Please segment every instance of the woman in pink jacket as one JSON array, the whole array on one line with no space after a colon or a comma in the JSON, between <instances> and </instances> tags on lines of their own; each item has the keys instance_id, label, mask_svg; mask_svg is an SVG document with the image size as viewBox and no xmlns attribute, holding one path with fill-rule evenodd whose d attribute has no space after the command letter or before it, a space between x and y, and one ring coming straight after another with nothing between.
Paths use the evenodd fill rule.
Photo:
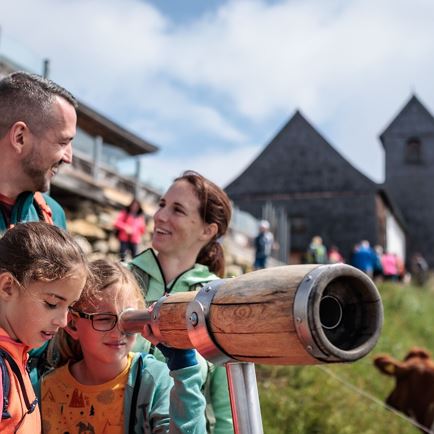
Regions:
<instances>
[{"instance_id":1,"label":"woman in pink jacket","mask_svg":"<svg viewBox=\"0 0 434 434\"><path fill-rule=\"evenodd\" d=\"M382 269L383 267L383 273L384 279L389 280L398 280L399 272L398 268L397 255L392 253L386 252L384 252L381 259Z\"/></svg>"},{"instance_id":2,"label":"woman in pink jacket","mask_svg":"<svg viewBox=\"0 0 434 434\"><path fill-rule=\"evenodd\" d=\"M121 261L125 261L126 254L129 250L133 258L137 253L137 248L146 230L143 210L138 200L133 199L133 201L119 213L114 226L117 231L117 237L120 242L120 257Z\"/></svg>"}]
</instances>

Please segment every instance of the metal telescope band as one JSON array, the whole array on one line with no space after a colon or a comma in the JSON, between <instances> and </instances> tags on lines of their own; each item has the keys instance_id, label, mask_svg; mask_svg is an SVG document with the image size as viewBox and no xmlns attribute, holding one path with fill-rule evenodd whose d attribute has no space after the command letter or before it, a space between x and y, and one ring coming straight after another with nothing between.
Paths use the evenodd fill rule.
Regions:
<instances>
[{"instance_id":1,"label":"metal telescope band","mask_svg":"<svg viewBox=\"0 0 434 434\"><path fill-rule=\"evenodd\" d=\"M299 285L294 302L293 310L294 308L295 325L297 334L306 351L316 358L321 360L324 355L323 351L319 348L314 339L309 324L309 309L308 307L311 300L311 295L317 287L319 283L318 282L321 277L324 270L330 268L330 266L319 266L315 268L305 276Z\"/></svg>"},{"instance_id":2,"label":"metal telescope band","mask_svg":"<svg viewBox=\"0 0 434 434\"><path fill-rule=\"evenodd\" d=\"M204 285L198 292L194 300L188 304L186 313L189 338L198 352L208 360L219 365L225 364L227 374L234 429L235 434L263 434L263 430L259 399L254 364L249 362L240 362L227 355L218 345L208 331L209 312L212 301L219 287L223 284L225 280L217 280Z\"/></svg>"}]
</instances>

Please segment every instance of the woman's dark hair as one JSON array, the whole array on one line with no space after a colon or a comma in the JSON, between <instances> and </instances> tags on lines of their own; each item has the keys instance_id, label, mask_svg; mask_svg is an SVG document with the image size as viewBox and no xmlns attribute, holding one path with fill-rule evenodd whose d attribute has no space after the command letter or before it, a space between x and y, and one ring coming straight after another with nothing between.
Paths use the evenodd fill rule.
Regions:
<instances>
[{"instance_id":1,"label":"woman's dark hair","mask_svg":"<svg viewBox=\"0 0 434 434\"><path fill-rule=\"evenodd\" d=\"M10 272L23 287L33 281L42 281L49 282L66 277L71 273L75 271L77 266L82 266L88 275L88 267L86 258L80 247L67 232L57 227L44 222L30 222L26 223L20 223L7 231L0 240L0 272Z\"/></svg>"},{"instance_id":2,"label":"woman's dark hair","mask_svg":"<svg viewBox=\"0 0 434 434\"><path fill-rule=\"evenodd\" d=\"M142 207L140 203L137 199L133 199L131 203L127 206L125 207L125 211L129 214L134 203L138 205L138 208L134 215L138 215L137 216L144 214L143 208Z\"/></svg>"},{"instance_id":3,"label":"woman's dark hair","mask_svg":"<svg viewBox=\"0 0 434 434\"><path fill-rule=\"evenodd\" d=\"M201 249L196 260L197 263L208 266L209 270L220 277L224 277L225 265L224 254L223 249L218 239L226 233L228 228L232 213L230 201L226 193L215 184L198 173L194 171L189 170L184 172L181 176L175 179L175 182L180 181L186 181L192 185L200 202L199 209L199 213L203 221L208 224L215 223L218 229L215 237L206 245Z\"/></svg>"}]
</instances>

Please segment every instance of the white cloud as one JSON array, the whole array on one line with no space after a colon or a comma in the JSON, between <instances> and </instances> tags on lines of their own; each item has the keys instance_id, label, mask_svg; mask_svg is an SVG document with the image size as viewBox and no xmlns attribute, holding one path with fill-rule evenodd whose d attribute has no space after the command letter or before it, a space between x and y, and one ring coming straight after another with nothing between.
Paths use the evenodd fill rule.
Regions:
<instances>
[{"instance_id":1,"label":"white cloud","mask_svg":"<svg viewBox=\"0 0 434 434\"><path fill-rule=\"evenodd\" d=\"M217 15L208 16L187 29L181 28L174 35L173 41L169 45L171 66L179 78L192 85L208 86L221 92L233 100L239 111L247 116L261 118L274 111L287 110L295 104L302 106L305 110L326 111L339 104L339 100L361 88L365 91L370 84L384 86L384 76L393 73L396 78L404 77L413 70L415 53L432 53L434 39L428 37L433 31L434 6L423 0L418 1L362 0L343 2L336 1L320 2L315 0L282 2L272 6L260 1L244 1L234 1L223 7ZM417 63L432 66L434 61L427 55L424 59L417 56ZM322 96L334 90L336 99L332 102ZM426 73L416 70L418 77L425 77Z\"/></svg>"},{"instance_id":2,"label":"white cloud","mask_svg":"<svg viewBox=\"0 0 434 434\"><path fill-rule=\"evenodd\" d=\"M143 179L164 190L168 187L175 177L179 176L184 170L195 170L204 175L218 185L224 187L233 180L234 176L244 170L260 151L261 146L250 145L240 148L235 148L224 153L217 150L205 154L199 153L183 158L174 158L170 156L170 152L162 157L154 156L147 156L142 158L142 175Z\"/></svg>"},{"instance_id":3,"label":"white cloud","mask_svg":"<svg viewBox=\"0 0 434 434\"><path fill-rule=\"evenodd\" d=\"M182 122L185 130L195 131L196 130L202 133L207 133L219 138L237 143L241 143L246 139L245 135L217 110L209 105L206 100L200 101L190 97L184 92L169 82L164 82L156 80L152 86L147 87L135 103L137 108L139 109L137 113L132 113L133 119L142 113L146 113L149 117L153 117L158 113L169 126L164 126L164 130L170 129L174 122ZM135 123L140 123L140 119L136 119ZM171 133L176 135L175 130Z\"/></svg>"},{"instance_id":4,"label":"white cloud","mask_svg":"<svg viewBox=\"0 0 434 434\"><path fill-rule=\"evenodd\" d=\"M173 22L143 0L13 0L0 0L2 34L26 45L31 56L50 57L53 77L76 93L78 97L164 149L185 149L185 161L195 161L209 154L228 171L227 153L219 160L219 150L239 145L241 154L260 137L269 137L299 107L326 138L368 175L381 180L382 156L377 136L414 90L427 102L434 101L434 84L432 80L434 39L434 3L429 0L328 0L289 0L271 4L258 0L235 0L226 2L216 11L188 21L188 25ZM191 148L186 138L192 136L220 147L215 150ZM171 168L170 158L162 151L161 164Z\"/></svg>"}]
</instances>

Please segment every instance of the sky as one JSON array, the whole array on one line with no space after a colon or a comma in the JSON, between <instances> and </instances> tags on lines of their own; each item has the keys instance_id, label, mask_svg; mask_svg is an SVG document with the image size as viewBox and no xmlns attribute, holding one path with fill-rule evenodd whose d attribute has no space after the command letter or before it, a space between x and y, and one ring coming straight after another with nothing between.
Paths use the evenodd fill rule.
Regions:
<instances>
[{"instance_id":1,"label":"sky","mask_svg":"<svg viewBox=\"0 0 434 434\"><path fill-rule=\"evenodd\" d=\"M161 149L158 153L142 158L142 179L164 190L172 179L188 168L197 170L224 187L245 169L298 110L346 158L363 173L375 181L382 182L384 177L384 155L378 137L414 93L434 114L434 2L430 0L91 0L0 0L0 53L38 72L42 72L42 58L50 58L50 77L68 89L80 100Z\"/></svg>"}]
</instances>

